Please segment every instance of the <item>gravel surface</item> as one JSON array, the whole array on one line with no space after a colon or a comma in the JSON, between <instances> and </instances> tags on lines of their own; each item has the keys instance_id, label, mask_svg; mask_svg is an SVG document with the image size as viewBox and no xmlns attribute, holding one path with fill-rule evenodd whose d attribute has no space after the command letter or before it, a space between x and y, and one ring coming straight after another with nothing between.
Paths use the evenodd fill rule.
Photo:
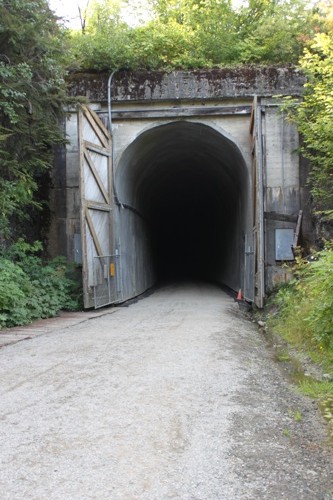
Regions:
<instances>
[{"instance_id":1,"label":"gravel surface","mask_svg":"<svg viewBox=\"0 0 333 500\"><path fill-rule=\"evenodd\" d=\"M2 348L0 354L0 500L52 499L81 500L87 499L134 500L184 499L188 500L251 499L333 499L333 451L328 444L328 434L316 405L311 400L299 395L283 376L264 338L256 326L242 316L232 298L216 287L204 284L180 284L162 288L136 303L66 329L53 330L39 337Z\"/></svg>"}]
</instances>

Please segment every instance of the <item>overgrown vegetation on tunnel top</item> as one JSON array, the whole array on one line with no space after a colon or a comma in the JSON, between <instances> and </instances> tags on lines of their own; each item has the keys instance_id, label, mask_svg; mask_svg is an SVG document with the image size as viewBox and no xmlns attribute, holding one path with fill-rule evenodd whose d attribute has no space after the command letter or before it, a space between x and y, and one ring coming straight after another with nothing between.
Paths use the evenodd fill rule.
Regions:
<instances>
[{"instance_id":1,"label":"overgrown vegetation on tunnel top","mask_svg":"<svg viewBox=\"0 0 333 500\"><path fill-rule=\"evenodd\" d=\"M160 69L164 70L206 68L236 64L268 64L297 63L305 47L313 38L316 33L326 31L326 17L325 2L314 4L306 0L250 0L241 4L226 0L152 0L138 1L101 0L87 3L87 7L83 12L81 18L82 29L71 32L72 62L72 69L107 70L123 67L131 70L146 69L153 70Z\"/></svg>"}]
</instances>

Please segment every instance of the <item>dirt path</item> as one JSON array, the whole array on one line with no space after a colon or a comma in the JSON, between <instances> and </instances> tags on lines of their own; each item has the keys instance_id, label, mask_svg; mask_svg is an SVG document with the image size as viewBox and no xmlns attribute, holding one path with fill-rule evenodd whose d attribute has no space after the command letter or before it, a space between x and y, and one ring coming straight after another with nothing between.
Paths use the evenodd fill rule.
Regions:
<instances>
[{"instance_id":1,"label":"dirt path","mask_svg":"<svg viewBox=\"0 0 333 500\"><path fill-rule=\"evenodd\" d=\"M327 434L315 405L295 392L283 378L258 330L240 315L232 299L212 285L183 285L163 288L137 303L67 329L59 330L0 349L0 500L52 499L77 500L90 499L125 500L144 499L153 500L176 499L196 500L239 499L333 499L333 452L326 444Z\"/></svg>"}]
</instances>

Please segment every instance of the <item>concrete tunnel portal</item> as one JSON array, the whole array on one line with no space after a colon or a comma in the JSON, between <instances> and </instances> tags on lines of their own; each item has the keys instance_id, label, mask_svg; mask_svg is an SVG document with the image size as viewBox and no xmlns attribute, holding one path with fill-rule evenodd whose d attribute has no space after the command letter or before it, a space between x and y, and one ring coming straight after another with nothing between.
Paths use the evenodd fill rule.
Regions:
<instances>
[{"instance_id":1,"label":"concrete tunnel portal","mask_svg":"<svg viewBox=\"0 0 333 500\"><path fill-rule=\"evenodd\" d=\"M119 208L117 226L122 258L122 284L126 298L141 293L159 280L200 279L219 282L235 290L241 287L244 256L244 236L246 231L248 215L248 170L240 150L234 142L219 130L201 123L178 121L163 125L156 126L141 133L127 148L120 159L116 172L116 186L118 199L124 206Z\"/></svg>"}]
</instances>

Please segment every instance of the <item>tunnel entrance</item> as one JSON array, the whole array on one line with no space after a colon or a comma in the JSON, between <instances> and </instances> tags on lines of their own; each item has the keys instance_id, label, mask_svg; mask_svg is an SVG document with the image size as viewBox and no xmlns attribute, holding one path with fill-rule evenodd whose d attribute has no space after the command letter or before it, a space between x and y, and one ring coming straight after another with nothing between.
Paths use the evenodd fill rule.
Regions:
<instances>
[{"instance_id":1,"label":"tunnel entrance","mask_svg":"<svg viewBox=\"0 0 333 500\"><path fill-rule=\"evenodd\" d=\"M220 187L216 181L210 177L209 166L208 173L201 171L194 158L188 157L179 164L176 157L169 169L170 175L159 188L149 195L149 216L152 228L152 240L153 256L158 279L214 279L219 273L225 259L224 253L227 242L235 222L235 210L237 210L237 200L227 199L222 200L221 196Z\"/></svg>"},{"instance_id":2,"label":"tunnel entrance","mask_svg":"<svg viewBox=\"0 0 333 500\"><path fill-rule=\"evenodd\" d=\"M141 293L159 280L183 278L213 280L237 290L241 286L244 256L244 238L249 222L248 171L243 157L237 145L228 137L212 127L199 123L180 121L154 127L144 132L126 149L119 162L116 172L116 191L121 204L116 213L117 242L121 255L121 284L123 300Z\"/></svg>"}]
</instances>

